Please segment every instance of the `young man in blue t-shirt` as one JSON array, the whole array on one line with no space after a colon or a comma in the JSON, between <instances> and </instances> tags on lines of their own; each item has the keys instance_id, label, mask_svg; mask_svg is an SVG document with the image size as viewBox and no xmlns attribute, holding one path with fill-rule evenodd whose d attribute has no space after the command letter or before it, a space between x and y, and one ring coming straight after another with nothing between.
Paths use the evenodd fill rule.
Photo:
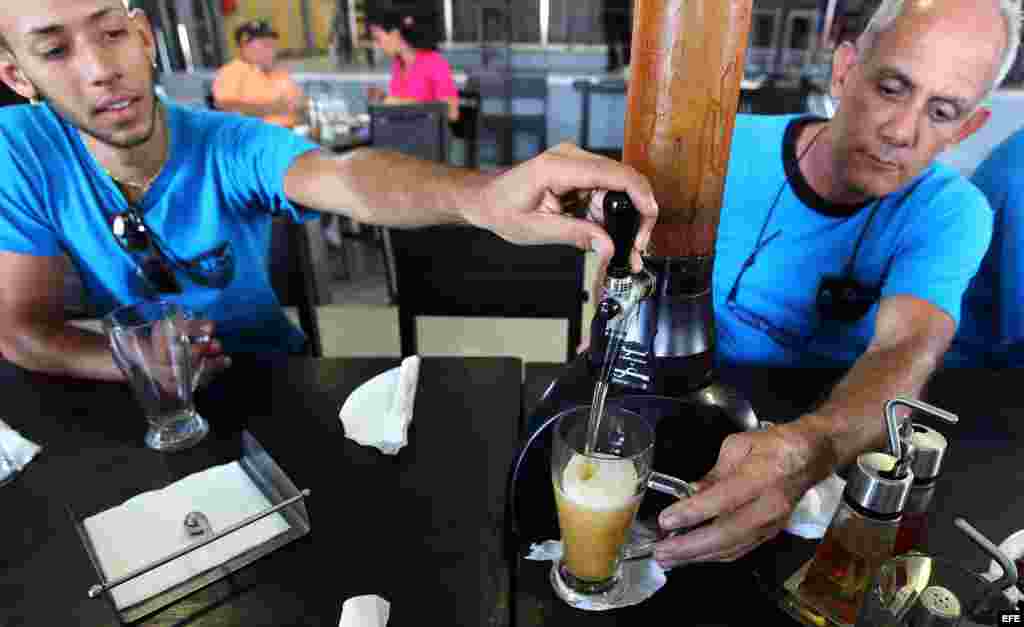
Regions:
<instances>
[{"instance_id":1,"label":"young man in blue t-shirt","mask_svg":"<svg viewBox=\"0 0 1024 627\"><path fill-rule=\"evenodd\" d=\"M0 12L0 80L37 104L0 110L0 353L8 360L32 370L98 379L121 379L104 338L64 323L61 254L67 254L77 267L94 308L102 314L119 305L157 296L175 298L207 319L196 323L196 334L215 334L206 349L215 367L224 367L231 351L296 351L305 340L283 315L267 278L267 258L272 215L305 221L320 212L347 214L363 223L405 228L445 223L470 223L517 243L568 243L611 256L612 242L600 226L562 214L558 196L579 190L627 189L644 215L638 246L647 240L657 209L648 182L634 170L563 145L501 175L459 170L382 151L358 150L338 159L288 131L233 114L193 110L160 101L154 94L155 45L149 23L142 11L127 11L120 0L62 2L14 0Z\"/></svg>"}]
</instances>

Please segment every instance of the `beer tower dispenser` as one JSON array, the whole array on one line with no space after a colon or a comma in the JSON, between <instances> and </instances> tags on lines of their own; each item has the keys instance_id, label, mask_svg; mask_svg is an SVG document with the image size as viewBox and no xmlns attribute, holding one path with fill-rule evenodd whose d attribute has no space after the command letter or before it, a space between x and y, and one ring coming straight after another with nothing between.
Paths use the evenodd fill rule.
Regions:
<instances>
[{"instance_id":1,"label":"beer tower dispenser","mask_svg":"<svg viewBox=\"0 0 1024 627\"><path fill-rule=\"evenodd\" d=\"M734 414L737 429L757 428L750 420L749 407L729 388L715 381L713 369L714 323L711 284L714 250L752 12L752 0L635 0L631 76L629 80L623 161L650 178L661 211L645 259L647 275L635 279L651 283L639 298L638 323L633 324L611 369L611 398L634 395L698 398ZM622 296L620 279L609 275L603 294L595 295L599 303L591 331L591 349L572 363L542 398L538 411L557 412L560 398L589 401L586 392L604 369L612 314L624 315L611 300ZM635 229L608 224L617 248L632 248ZM634 211L618 194L610 194L612 201L605 203L612 220L630 221L619 212Z\"/></svg>"},{"instance_id":2,"label":"beer tower dispenser","mask_svg":"<svg viewBox=\"0 0 1024 627\"><path fill-rule=\"evenodd\" d=\"M594 386L608 359L608 330L629 305L637 301L637 323L632 324L612 365L608 401L643 415L656 425L658 462L665 472L696 481L714 466L722 442L729 434L758 428L758 421L749 403L714 373L714 322L711 280L715 246L752 13L752 0L634 0L631 76L629 80L623 161L650 178L661 211L645 259L646 272L627 277L621 268L608 274L591 328L591 349L569 364L542 396L528 421L531 433L510 472L510 513L520 526L528 523L516 511L517 494L531 494L531 511L539 510L535 496L542 487L527 487L531 473L550 492L550 479L545 479L542 462L530 462L534 449L543 450L552 418L567 407L590 403ZM625 195L610 193L605 203L609 229L618 250L630 250L636 233L634 210Z\"/></svg>"}]
</instances>

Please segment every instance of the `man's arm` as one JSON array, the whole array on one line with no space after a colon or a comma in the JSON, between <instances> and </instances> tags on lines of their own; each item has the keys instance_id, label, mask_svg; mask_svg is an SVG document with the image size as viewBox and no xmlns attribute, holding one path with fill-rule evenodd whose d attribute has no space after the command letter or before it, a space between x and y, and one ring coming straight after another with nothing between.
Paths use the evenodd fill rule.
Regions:
<instances>
[{"instance_id":1,"label":"man's arm","mask_svg":"<svg viewBox=\"0 0 1024 627\"><path fill-rule=\"evenodd\" d=\"M107 343L103 336L67 324L65 320L63 294L64 262L61 257L37 256L0 252L0 355L24 369L61 375L104 380L123 380L123 375L115 364Z\"/></svg>"},{"instance_id":2,"label":"man's arm","mask_svg":"<svg viewBox=\"0 0 1024 627\"><path fill-rule=\"evenodd\" d=\"M876 318L874 337L868 349L834 389L825 403L800 419L759 432L729 435L722 447L717 464L700 483L698 494L666 509L660 517L661 525L669 529L691 526L715 517L711 524L662 543L655 554L664 567L692 561L730 561L740 557L781 531L804 492L838 468L853 462L859 453L884 447L883 405L895 396L917 396L947 350L956 327L951 317L934 305L912 296L896 296L883 299Z\"/></svg>"},{"instance_id":3,"label":"man's arm","mask_svg":"<svg viewBox=\"0 0 1024 627\"><path fill-rule=\"evenodd\" d=\"M639 252L647 243L658 211L649 182L635 170L615 161L585 152L571 145L559 145L528 161L502 172L484 173L416 159L398 153L369 149L356 150L339 157L319 151L310 151L297 158L285 175L284 190L288 199L309 209L346 215L362 223L404 228L464 222L493 232L510 242L520 244L562 243L596 251L604 261L612 256L613 244L605 231L595 223L563 214L560 197L581 190L615 190L628 192L642 217L634 254L634 267L640 267ZM590 211L599 220L602 194L593 194Z\"/></svg>"},{"instance_id":4,"label":"man's arm","mask_svg":"<svg viewBox=\"0 0 1024 627\"><path fill-rule=\"evenodd\" d=\"M887 444L881 409L886 401L898 396L917 397L949 347L955 332L955 324L950 316L932 304L911 296L896 296L882 300L876 320L875 332L871 345L834 389L824 404L795 423L804 434L810 448L823 437L829 441L839 468L853 463L858 455L868 449L883 449Z\"/></svg>"}]
</instances>

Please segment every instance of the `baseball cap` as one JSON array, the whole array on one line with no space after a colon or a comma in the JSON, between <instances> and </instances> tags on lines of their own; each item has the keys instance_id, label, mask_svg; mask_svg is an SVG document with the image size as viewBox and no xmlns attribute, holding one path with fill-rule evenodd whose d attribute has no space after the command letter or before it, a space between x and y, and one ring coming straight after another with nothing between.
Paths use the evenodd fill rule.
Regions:
<instances>
[{"instance_id":1,"label":"baseball cap","mask_svg":"<svg viewBox=\"0 0 1024 627\"><path fill-rule=\"evenodd\" d=\"M277 39L279 36L267 20L252 20L241 25L236 29L235 34L236 44L246 43L252 40L260 38L272 38Z\"/></svg>"}]
</instances>

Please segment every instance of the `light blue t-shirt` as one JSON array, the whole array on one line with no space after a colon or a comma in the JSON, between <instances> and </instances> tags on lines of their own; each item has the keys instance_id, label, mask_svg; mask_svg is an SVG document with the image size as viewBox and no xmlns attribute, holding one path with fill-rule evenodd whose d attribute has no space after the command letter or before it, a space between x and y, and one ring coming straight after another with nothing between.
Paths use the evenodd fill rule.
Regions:
<instances>
[{"instance_id":1,"label":"light blue t-shirt","mask_svg":"<svg viewBox=\"0 0 1024 627\"><path fill-rule=\"evenodd\" d=\"M783 155L787 129L799 116L739 116L736 122L717 243L713 280L713 292L717 331L717 356L723 363L847 368L865 351L873 335L877 303L859 321L849 322L822 319L815 307L819 285L825 275L851 276L866 286L878 288L881 297L912 295L930 302L958 321L962 294L977 269L991 238L992 215L983 195L956 171L934 163L903 189L854 210L829 204L812 192L804 179L788 180ZM727 298L757 242L759 233L767 221L761 248L739 283L733 303ZM845 271L863 234L850 275ZM778 201L769 221L767 217L777 196Z\"/></svg>"},{"instance_id":2,"label":"light blue t-shirt","mask_svg":"<svg viewBox=\"0 0 1024 627\"><path fill-rule=\"evenodd\" d=\"M995 229L990 247L976 276L969 286L963 302L963 319L952 348L947 355L946 365L957 366L1017 367L1024 364L1024 128L997 146L974 173L971 180L986 196L995 213Z\"/></svg>"},{"instance_id":3,"label":"light blue t-shirt","mask_svg":"<svg viewBox=\"0 0 1024 627\"><path fill-rule=\"evenodd\" d=\"M165 103L170 140L169 157L162 171L137 207L157 244L166 256L184 293L161 296L181 303L199 315L217 322L216 334L227 352L298 352L306 342L302 333L285 317L269 281L268 260L272 215L284 214L295 220L308 220L319 214L297 208L284 196L283 177L296 157L317 147L286 129L234 114L192 109ZM124 250L111 231L114 216L129 209L125 198L84 145L80 133L46 105L0 108L0 250L39 256L68 255L80 273L93 313L101 316L118 306L158 296L140 270L146 256Z\"/></svg>"}]
</instances>

